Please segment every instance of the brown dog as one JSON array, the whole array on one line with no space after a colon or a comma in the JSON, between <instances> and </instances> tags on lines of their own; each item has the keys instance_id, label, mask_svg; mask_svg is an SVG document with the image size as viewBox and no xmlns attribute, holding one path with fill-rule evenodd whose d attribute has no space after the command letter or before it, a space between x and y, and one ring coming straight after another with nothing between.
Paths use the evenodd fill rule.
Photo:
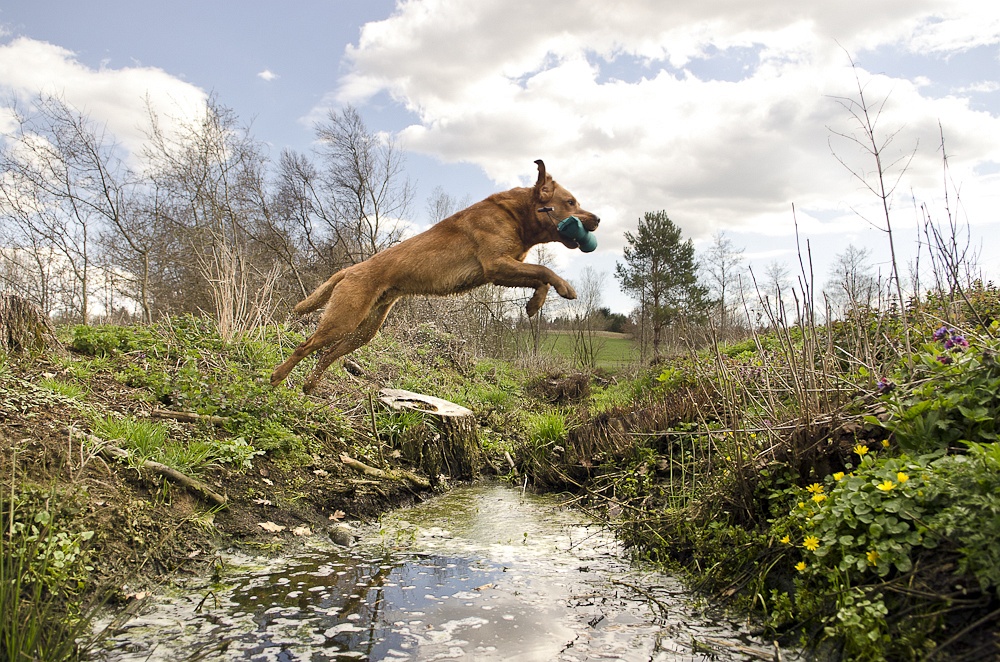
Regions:
<instances>
[{"instance_id":1,"label":"brown dog","mask_svg":"<svg viewBox=\"0 0 1000 662\"><path fill-rule=\"evenodd\" d=\"M537 160L538 178L533 188L516 188L491 196L443 220L426 231L389 248L360 263L337 272L294 308L301 315L326 306L314 334L296 348L291 356L271 373L270 384L280 384L299 361L316 351L327 348L303 386L306 393L315 388L330 363L368 342L381 326L395 302L405 295L447 295L467 291L488 283L511 287L536 288L527 305L527 314L533 317L544 301L551 284L563 298L576 299L575 291L565 280L544 266L522 263L529 249L538 244L557 240L572 249L579 245L556 231L559 221L570 216L578 217L587 231L596 230L600 217L581 208L572 194L547 175L543 161Z\"/></svg>"}]
</instances>

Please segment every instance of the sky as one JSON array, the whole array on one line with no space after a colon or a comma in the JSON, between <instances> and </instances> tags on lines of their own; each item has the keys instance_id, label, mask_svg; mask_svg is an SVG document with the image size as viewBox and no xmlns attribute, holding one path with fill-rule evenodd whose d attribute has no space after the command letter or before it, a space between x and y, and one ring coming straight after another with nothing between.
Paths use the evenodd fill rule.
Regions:
<instances>
[{"instance_id":1,"label":"sky","mask_svg":"<svg viewBox=\"0 0 1000 662\"><path fill-rule=\"evenodd\" d=\"M917 255L922 221L955 222L979 255L978 264L988 279L1000 276L1000 4L969 0L892 0L789 3L785 0L626 0L602 4L586 0L328 0L268 1L0 0L0 133L10 126L4 107L52 92L106 125L124 146L139 149L146 98L163 115L184 116L211 99L235 112L277 159L283 149L311 150L316 121L350 104L359 110L370 130L391 135L406 154L406 169L418 192L409 222L427 226L426 202L437 186L456 199L480 200L493 192L534 183L536 158L544 159L550 173L601 219L598 250L588 255L554 244L556 270L574 281L588 268L604 276L603 303L619 313L633 308L612 275L627 239L645 213L663 210L702 251L720 231L740 249L760 281L770 265L785 265L793 285L803 263L818 287L826 280L831 264L850 246L871 250L874 268L889 273L889 245L881 200L869 190L876 164L854 139L865 139L849 111L862 88L882 151L886 183L894 185L889 214L902 273Z\"/></svg>"}]
</instances>

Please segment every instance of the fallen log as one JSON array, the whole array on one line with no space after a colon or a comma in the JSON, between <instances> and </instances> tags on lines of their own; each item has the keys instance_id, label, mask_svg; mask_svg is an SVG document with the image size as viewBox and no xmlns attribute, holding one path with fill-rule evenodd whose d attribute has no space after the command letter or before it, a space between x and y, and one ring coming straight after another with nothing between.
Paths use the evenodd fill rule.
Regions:
<instances>
[{"instance_id":1,"label":"fallen log","mask_svg":"<svg viewBox=\"0 0 1000 662\"><path fill-rule=\"evenodd\" d=\"M404 458L418 467L426 474L433 477L443 474L458 479L472 479L478 474L481 463L481 446L475 413L467 408L443 399L405 390L385 388L380 391L379 401L394 410L408 410L422 412L427 423L408 430L401 436L401 451Z\"/></svg>"},{"instance_id":2,"label":"fallen log","mask_svg":"<svg viewBox=\"0 0 1000 662\"><path fill-rule=\"evenodd\" d=\"M227 417L208 415L204 415L191 412L183 412L161 409L153 409L150 413L151 417L172 419L182 422L190 422L194 423L201 422L206 422L215 425L224 425L231 420Z\"/></svg>"},{"instance_id":3,"label":"fallen log","mask_svg":"<svg viewBox=\"0 0 1000 662\"><path fill-rule=\"evenodd\" d=\"M384 470L372 467L358 460L352 458L346 454L341 454L340 459L345 465L367 476L398 481L405 481L416 487L423 489L431 489L431 484L428 480L409 471L401 469L392 469Z\"/></svg>"},{"instance_id":4,"label":"fallen log","mask_svg":"<svg viewBox=\"0 0 1000 662\"><path fill-rule=\"evenodd\" d=\"M189 491L219 506L227 506L227 498L217 493L201 481L180 472L164 464L150 460L144 460L139 463L140 467L151 471L182 486ZM131 459L131 453L125 449L115 446L108 441L70 426L68 430L71 437L75 437L83 439L94 445L97 452L108 459Z\"/></svg>"}]
</instances>

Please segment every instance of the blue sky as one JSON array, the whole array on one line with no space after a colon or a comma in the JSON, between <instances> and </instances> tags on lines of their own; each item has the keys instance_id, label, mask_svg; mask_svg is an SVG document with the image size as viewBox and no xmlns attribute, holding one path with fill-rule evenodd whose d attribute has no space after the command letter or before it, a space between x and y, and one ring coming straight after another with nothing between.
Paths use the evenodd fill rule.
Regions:
<instances>
[{"instance_id":1,"label":"blue sky","mask_svg":"<svg viewBox=\"0 0 1000 662\"><path fill-rule=\"evenodd\" d=\"M143 97L170 114L196 107L212 94L271 146L274 159L285 147L308 152L314 120L350 102L360 110L371 130L391 133L407 151L407 172L419 187L410 221L425 225L425 200L437 185L456 198L480 199L492 192L532 181L534 158L544 158L554 176L603 218L598 252L585 255L554 246L559 271L574 279L586 265L607 274L604 303L623 313L632 306L611 275L628 231L646 211L665 210L701 248L720 230L742 248L758 275L775 261L798 273L795 227L810 246L818 284L825 280L829 263L849 245L870 248L877 266L885 272L888 251L875 200L830 151L858 171L871 169L867 159L833 132L852 133L849 117L835 99L855 96L857 74L871 101L886 100L878 129L893 135L889 156L915 154L893 200L893 220L904 259L914 258L921 203L937 221L945 216L939 125L945 134L951 176L950 208L983 248L980 264L989 278L1000 275L1000 255L993 247L1000 233L1000 10L982 2L937 0L820 3L720 0L630 0L602 5L584 0L407 0L264 2L109 2L0 0L0 111L10 97L26 100L39 91L55 92L102 122L127 146L140 141Z\"/></svg>"}]
</instances>

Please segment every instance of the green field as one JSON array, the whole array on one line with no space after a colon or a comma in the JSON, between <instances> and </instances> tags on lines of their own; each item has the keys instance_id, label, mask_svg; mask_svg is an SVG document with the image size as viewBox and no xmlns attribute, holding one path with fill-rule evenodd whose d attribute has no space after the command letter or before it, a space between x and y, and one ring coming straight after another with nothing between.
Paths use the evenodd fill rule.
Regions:
<instances>
[{"instance_id":1,"label":"green field","mask_svg":"<svg viewBox=\"0 0 1000 662\"><path fill-rule=\"evenodd\" d=\"M596 358L596 367L611 369L634 363L640 359L639 345L630 335L607 332L593 332L591 340ZM571 360L577 360L577 335L569 331L547 331L543 333L539 350L544 354L564 357Z\"/></svg>"}]
</instances>

